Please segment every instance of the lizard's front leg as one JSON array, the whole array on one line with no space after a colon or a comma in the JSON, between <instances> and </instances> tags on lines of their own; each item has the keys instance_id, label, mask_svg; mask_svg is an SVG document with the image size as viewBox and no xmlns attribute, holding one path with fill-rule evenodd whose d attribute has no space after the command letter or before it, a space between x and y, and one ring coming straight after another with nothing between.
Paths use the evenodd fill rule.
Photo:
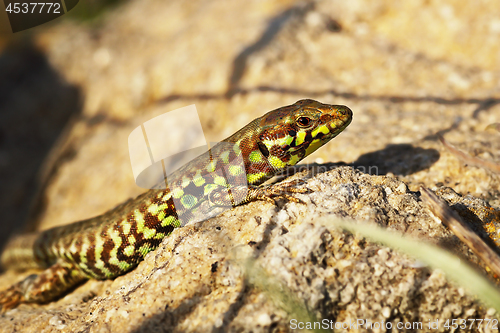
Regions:
<instances>
[{"instance_id":1,"label":"lizard's front leg","mask_svg":"<svg viewBox=\"0 0 500 333\"><path fill-rule=\"evenodd\" d=\"M259 200L267 201L274 204L277 198L284 198L289 201L300 203L304 203L301 200L291 196L289 193L308 193L311 191L306 188L297 188L297 185L301 185L305 183L303 180L284 182L265 186L236 186L214 191L208 196L211 204L219 206L236 206L248 202Z\"/></svg>"},{"instance_id":2,"label":"lizard's front leg","mask_svg":"<svg viewBox=\"0 0 500 333\"><path fill-rule=\"evenodd\" d=\"M304 203L303 201L290 195L289 193L308 193L312 191L307 188L297 188L297 186L305 184L306 183L302 180L283 182L266 186L254 187L249 188L249 192L247 196L247 201L263 200L268 202L275 203L275 199L283 198L289 201L300 203Z\"/></svg>"}]
</instances>

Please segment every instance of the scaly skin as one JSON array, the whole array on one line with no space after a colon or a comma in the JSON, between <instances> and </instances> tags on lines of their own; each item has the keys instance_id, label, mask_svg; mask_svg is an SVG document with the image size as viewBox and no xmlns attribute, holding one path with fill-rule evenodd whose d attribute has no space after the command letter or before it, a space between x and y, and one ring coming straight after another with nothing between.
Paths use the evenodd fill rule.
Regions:
<instances>
[{"instance_id":1,"label":"scaly skin","mask_svg":"<svg viewBox=\"0 0 500 333\"><path fill-rule=\"evenodd\" d=\"M31 267L45 268L40 274L31 276L0 293L0 305L4 311L21 303L43 303L56 299L76 285L87 279L110 279L130 271L151 251L158 247L163 238L169 235L175 228L191 222L202 221L234 206L257 200L269 200L281 196L297 201L283 192L305 192L292 186L297 184L281 183L270 186L258 186L287 167L294 165L343 131L351 123L352 113L348 107L324 104L311 100L300 100L294 104L271 111L253 121L206 153L197 157L166 178L168 188L163 190L153 189L120 205L104 214L90 219L47 230L38 234L18 236L11 241L2 255L2 265L7 268L20 269Z\"/></svg>"}]
</instances>

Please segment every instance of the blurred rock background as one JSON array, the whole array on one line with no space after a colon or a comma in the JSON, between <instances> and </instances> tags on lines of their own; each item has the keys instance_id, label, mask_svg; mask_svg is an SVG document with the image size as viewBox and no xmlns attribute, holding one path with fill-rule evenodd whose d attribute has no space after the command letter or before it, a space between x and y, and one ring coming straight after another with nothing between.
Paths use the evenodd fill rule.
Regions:
<instances>
[{"instance_id":1,"label":"blurred rock background","mask_svg":"<svg viewBox=\"0 0 500 333\"><path fill-rule=\"evenodd\" d=\"M305 161L322 163L343 161L372 174L387 175L405 182L415 192L421 184L428 187L449 186L460 194L483 199L495 208L500 208L499 175L477 167L466 165L444 149L437 139L437 133L468 154L490 161L500 161L500 132L485 130L488 125L500 121L500 7L496 0L468 2L453 0L365 1L361 0L301 1L181 1L142 0L80 3L72 12L48 24L13 35L5 33L0 40L0 205L2 212L0 241L4 242L13 231L43 229L94 216L143 191L134 184L128 155L127 136L134 128L155 116L189 104L196 104L207 141L220 141L263 113L303 98L312 98L329 104L345 104L355 112L353 122L345 132ZM181 144L184 134L180 133L172 145Z\"/></svg>"}]
</instances>

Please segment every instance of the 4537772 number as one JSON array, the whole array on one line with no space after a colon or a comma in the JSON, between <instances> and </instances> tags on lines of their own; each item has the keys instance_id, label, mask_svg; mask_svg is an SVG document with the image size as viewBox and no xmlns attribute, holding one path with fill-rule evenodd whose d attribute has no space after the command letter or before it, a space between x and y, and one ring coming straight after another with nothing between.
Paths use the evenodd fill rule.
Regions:
<instances>
[{"instance_id":1,"label":"4537772 number","mask_svg":"<svg viewBox=\"0 0 500 333\"><path fill-rule=\"evenodd\" d=\"M14 14L23 13L46 13L48 14L53 13L60 14L61 7L60 3L9 3L6 9L7 13L16 13Z\"/></svg>"}]
</instances>

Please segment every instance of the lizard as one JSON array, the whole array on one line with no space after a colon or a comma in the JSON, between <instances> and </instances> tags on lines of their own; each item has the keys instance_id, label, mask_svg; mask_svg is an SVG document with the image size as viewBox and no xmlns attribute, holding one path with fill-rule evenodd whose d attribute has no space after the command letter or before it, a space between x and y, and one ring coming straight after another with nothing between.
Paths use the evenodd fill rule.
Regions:
<instances>
[{"instance_id":1,"label":"lizard","mask_svg":"<svg viewBox=\"0 0 500 333\"><path fill-rule=\"evenodd\" d=\"M164 180L168 187L160 189L153 188L135 198L129 200L99 216L36 233L16 236L9 241L1 256L1 263L4 268L21 270L29 268L44 269L40 273L31 275L0 293L0 305L2 313L23 303L46 303L56 300L78 285L89 279L112 279L133 269L170 234L177 228L186 224L205 220L224 209L258 200L266 200L271 202L280 197L297 202L301 201L285 193L305 193L309 189L299 189L296 182L279 182L271 185L262 184L287 168L296 164L342 132L352 121L352 112L347 106L324 104L308 98L274 110L254 120L229 137L175 171Z\"/></svg>"}]
</instances>

